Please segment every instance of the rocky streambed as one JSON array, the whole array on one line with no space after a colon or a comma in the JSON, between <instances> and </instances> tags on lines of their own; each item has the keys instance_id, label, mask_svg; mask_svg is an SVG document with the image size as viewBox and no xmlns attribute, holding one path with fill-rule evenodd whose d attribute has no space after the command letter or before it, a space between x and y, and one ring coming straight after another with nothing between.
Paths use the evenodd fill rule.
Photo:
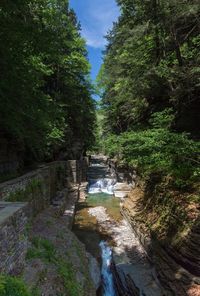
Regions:
<instances>
[{"instance_id":1,"label":"rocky streambed","mask_svg":"<svg viewBox=\"0 0 200 296\"><path fill-rule=\"evenodd\" d=\"M123 203L121 211L126 220L129 222L136 235L144 247L150 258L154 262L156 274L165 289L165 295L186 296L200 296L200 279L198 271L200 266L199 263L199 248L200 244L199 233L199 225L197 220L197 226L180 233L174 234L174 242L167 237L164 239L164 234L162 238L159 239L154 235L159 233L158 231L153 233L147 225L151 223L151 228L159 221L159 217L153 216L151 211L147 211L143 202L144 198L144 191L139 186L133 190L129 196ZM177 225L180 225L179 216L174 217ZM174 219L169 222L174 223ZM176 229L176 224L173 228Z\"/></svg>"},{"instance_id":2,"label":"rocky streambed","mask_svg":"<svg viewBox=\"0 0 200 296\"><path fill-rule=\"evenodd\" d=\"M104 274L108 274L113 273L114 291L111 292L104 282L102 282L102 286L101 295L110 296L116 295L125 296L143 295L150 296L156 296L167 295L157 279L154 267L150 261L146 252L133 230L127 221L121 214L121 201L120 197L123 199L131 189L129 185L121 182L121 192L120 189L120 183L116 184L115 176L111 172L109 167L102 158L92 158L92 164L89 169L88 175L89 187L83 188L81 196L76 208L76 212L73 230L78 237L85 245L87 250L93 254L98 260L100 264L104 261L100 246L100 242L105 242L109 247L112 254L112 262L107 264L108 272L102 271L102 281L106 280ZM113 196L115 192L118 197Z\"/></svg>"},{"instance_id":3,"label":"rocky streambed","mask_svg":"<svg viewBox=\"0 0 200 296\"><path fill-rule=\"evenodd\" d=\"M132 279L135 285L138 289L138 295L160 295L158 296L164 295L161 287L155 277L154 268L150 263L146 253L130 226L128 222L124 218L120 221L116 221L110 217L107 213L105 208L101 206L93 208L89 208L89 214L95 217L97 221L99 227L99 231L106 233L109 238L110 246L112 247L113 255L113 259L118 272L124 280L128 276ZM126 290L126 286L125 284L124 290Z\"/></svg>"}]
</instances>

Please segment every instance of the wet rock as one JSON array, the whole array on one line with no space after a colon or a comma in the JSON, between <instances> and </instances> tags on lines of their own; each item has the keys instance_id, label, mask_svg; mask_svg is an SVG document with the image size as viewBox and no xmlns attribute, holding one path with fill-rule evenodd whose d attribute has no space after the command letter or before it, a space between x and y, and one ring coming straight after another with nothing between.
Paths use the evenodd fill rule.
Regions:
<instances>
[{"instance_id":1,"label":"wet rock","mask_svg":"<svg viewBox=\"0 0 200 296\"><path fill-rule=\"evenodd\" d=\"M177 246L174 244L162 244L151 235L145 224L144 217L141 220L141 213L143 210L142 200L143 192L137 187L132 194L125 200L122 206L122 211L123 215L130 223L135 234L142 244L148 255L155 267L155 274L167 292L166 295L186 296L190 295L191 296L196 295L200 296L200 287L199 266L200 258L199 254L200 247L199 230L200 228L198 224L189 234L189 239L182 239Z\"/></svg>"},{"instance_id":2,"label":"wet rock","mask_svg":"<svg viewBox=\"0 0 200 296\"><path fill-rule=\"evenodd\" d=\"M135 284L131 277L128 274L127 276L123 273L118 270L115 264L114 259L111 266L111 268L112 272L117 296L140 296L141 294L139 289Z\"/></svg>"},{"instance_id":3,"label":"wet rock","mask_svg":"<svg viewBox=\"0 0 200 296\"><path fill-rule=\"evenodd\" d=\"M101 206L97 207L88 209L90 215L94 216L97 220L101 231L106 233L113 241L114 246L113 249L113 258L117 268L122 274L131 278L134 283L140 290L141 296L143 292L143 294L147 296L164 296L163 290L154 275L154 270L149 261L147 257L146 252L140 243L138 239L127 221L124 219L118 222L114 221L107 213L105 208ZM132 295L130 294L123 294L126 295Z\"/></svg>"},{"instance_id":4,"label":"wet rock","mask_svg":"<svg viewBox=\"0 0 200 296\"><path fill-rule=\"evenodd\" d=\"M120 184L119 182L115 184L114 189L114 196L119 198L122 199L128 196L128 195L131 191L133 187L132 183L131 185L123 182L121 183Z\"/></svg>"},{"instance_id":5,"label":"wet rock","mask_svg":"<svg viewBox=\"0 0 200 296\"><path fill-rule=\"evenodd\" d=\"M87 256L89 260L89 265L90 275L96 289L97 291L101 284L101 274L100 267L96 259L89 253L87 253Z\"/></svg>"}]
</instances>

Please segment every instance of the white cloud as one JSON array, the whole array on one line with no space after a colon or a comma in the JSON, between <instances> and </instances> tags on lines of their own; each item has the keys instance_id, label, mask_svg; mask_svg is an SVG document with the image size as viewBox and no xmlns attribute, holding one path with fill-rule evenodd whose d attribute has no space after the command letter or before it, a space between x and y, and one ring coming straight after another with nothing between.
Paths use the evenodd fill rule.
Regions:
<instances>
[{"instance_id":1,"label":"white cloud","mask_svg":"<svg viewBox=\"0 0 200 296\"><path fill-rule=\"evenodd\" d=\"M99 35L96 31L90 30L86 30L88 29L83 28L82 33L82 35L86 41L87 45L95 48L103 48L105 46L106 42L105 38L99 37Z\"/></svg>"},{"instance_id":2,"label":"white cloud","mask_svg":"<svg viewBox=\"0 0 200 296\"><path fill-rule=\"evenodd\" d=\"M118 8L116 4L115 0L76 0L79 1L84 1L84 6L81 2L81 8L82 10L79 14L79 18L81 22L82 30L82 36L86 39L87 45L96 48L102 48L106 45L106 40L104 37L108 31L112 28L113 22L116 21L119 14Z\"/></svg>"}]
</instances>

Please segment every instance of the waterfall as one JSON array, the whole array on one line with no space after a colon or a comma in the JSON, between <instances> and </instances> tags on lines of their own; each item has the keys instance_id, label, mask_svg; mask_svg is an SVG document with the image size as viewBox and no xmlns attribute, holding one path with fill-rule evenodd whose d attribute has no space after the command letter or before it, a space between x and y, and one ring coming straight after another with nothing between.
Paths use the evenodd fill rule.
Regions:
<instances>
[{"instance_id":1,"label":"waterfall","mask_svg":"<svg viewBox=\"0 0 200 296\"><path fill-rule=\"evenodd\" d=\"M101 241L100 245L102 256L102 271L101 269L103 284L103 290L104 288L103 296L116 296L115 290L114 287L113 276L111 270L112 255L112 251L111 249L106 242L102 241Z\"/></svg>"},{"instance_id":2,"label":"waterfall","mask_svg":"<svg viewBox=\"0 0 200 296\"><path fill-rule=\"evenodd\" d=\"M89 194L104 193L111 195L113 195L114 187L115 182L116 184L116 180L107 178L102 178L104 179L101 179L90 181L90 183L88 191Z\"/></svg>"}]
</instances>

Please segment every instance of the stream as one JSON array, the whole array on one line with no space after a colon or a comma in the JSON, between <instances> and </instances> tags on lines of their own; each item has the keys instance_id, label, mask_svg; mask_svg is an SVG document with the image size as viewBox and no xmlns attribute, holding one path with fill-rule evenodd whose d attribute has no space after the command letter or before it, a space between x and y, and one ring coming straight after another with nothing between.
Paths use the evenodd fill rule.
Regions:
<instances>
[{"instance_id":1,"label":"stream","mask_svg":"<svg viewBox=\"0 0 200 296\"><path fill-rule=\"evenodd\" d=\"M100 244L102 260L102 267L101 272L102 276L103 288L103 295L106 296L114 296L116 295L114 286L114 282L112 273L111 269L112 257L112 251L108 244L106 242L102 241L101 240Z\"/></svg>"},{"instance_id":2,"label":"stream","mask_svg":"<svg viewBox=\"0 0 200 296\"><path fill-rule=\"evenodd\" d=\"M162 296L163 294L158 282L154 275L154 268L150 263L143 248L128 223L123 217L120 212L120 199L114 196L113 192L117 181L111 173L103 157L92 157L90 166L88 172L88 185L85 189L86 199L78 202L76 206L76 211L73 230L76 235L86 245L86 250L94 256L98 260L101 265L102 285L101 296L122 296L124 295L131 296L139 295L144 296ZM111 264L114 259L117 271L120 277L120 285L125 286L125 292L119 293L116 288L116 284L111 268ZM137 293L127 292L131 290L126 290L126 281L127 277L133 281L136 288Z\"/></svg>"}]
</instances>

